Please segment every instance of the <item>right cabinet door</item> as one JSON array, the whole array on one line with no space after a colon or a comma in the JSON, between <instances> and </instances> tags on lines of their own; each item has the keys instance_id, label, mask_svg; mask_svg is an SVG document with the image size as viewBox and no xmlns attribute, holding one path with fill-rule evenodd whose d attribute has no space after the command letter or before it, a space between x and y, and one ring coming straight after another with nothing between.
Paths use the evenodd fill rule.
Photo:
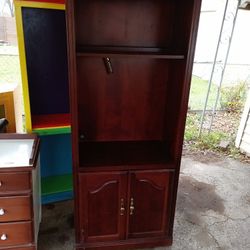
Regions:
<instances>
[{"instance_id":1,"label":"right cabinet door","mask_svg":"<svg viewBox=\"0 0 250 250\"><path fill-rule=\"evenodd\" d=\"M128 212L129 216L128 231L128 238L160 237L166 235L169 223L170 203L170 193L172 181L172 174L173 172L165 170L160 170L158 171L136 171L130 173L130 191L128 197L129 210Z\"/></svg>"}]
</instances>

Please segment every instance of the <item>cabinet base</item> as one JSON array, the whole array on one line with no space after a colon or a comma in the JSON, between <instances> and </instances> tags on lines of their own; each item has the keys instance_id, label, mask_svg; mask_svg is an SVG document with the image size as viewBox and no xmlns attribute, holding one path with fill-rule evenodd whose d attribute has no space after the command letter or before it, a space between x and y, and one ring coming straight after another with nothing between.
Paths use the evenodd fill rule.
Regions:
<instances>
[{"instance_id":1,"label":"cabinet base","mask_svg":"<svg viewBox=\"0 0 250 250\"><path fill-rule=\"evenodd\" d=\"M32 244L29 244L27 245L10 246L5 246L7 247L0 248L2 250L36 250L37 248L37 246L35 246Z\"/></svg>"},{"instance_id":2,"label":"cabinet base","mask_svg":"<svg viewBox=\"0 0 250 250\"><path fill-rule=\"evenodd\" d=\"M120 241L104 242L86 243L79 245L75 245L75 250L126 250L130 249L147 248L164 246L168 246L172 245L172 238L152 238L150 239L135 239Z\"/></svg>"}]
</instances>

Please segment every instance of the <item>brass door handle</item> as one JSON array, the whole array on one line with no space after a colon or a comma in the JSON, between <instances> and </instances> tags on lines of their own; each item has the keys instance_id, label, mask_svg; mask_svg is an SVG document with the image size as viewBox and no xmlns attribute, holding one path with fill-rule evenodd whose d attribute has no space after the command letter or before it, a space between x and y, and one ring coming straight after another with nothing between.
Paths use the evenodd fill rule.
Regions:
<instances>
[{"instance_id":1,"label":"brass door handle","mask_svg":"<svg viewBox=\"0 0 250 250\"><path fill-rule=\"evenodd\" d=\"M108 74L112 74L113 73L113 69L111 61L111 59L107 57L105 58L103 58L106 69Z\"/></svg>"},{"instance_id":2,"label":"brass door handle","mask_svg":"<svg viewBox=\"0 0 250 250\"><path fill-rule=\"evenodd\" d=\"M135 209L134 204L134 200L135 199L131 198L130 203L130 215L133 215Z\"/></svg>"},{"instance_id":3,"label":"brass door handle","mask_svg":"<svg viewBox=\"0 0 250 250\"><path fill-rule=\"evenodd\" d=\"M124 203L124 199L121 199L121 204L120 211L120 215L123 216L125 211Z\"/></svg>"}]
</instances>

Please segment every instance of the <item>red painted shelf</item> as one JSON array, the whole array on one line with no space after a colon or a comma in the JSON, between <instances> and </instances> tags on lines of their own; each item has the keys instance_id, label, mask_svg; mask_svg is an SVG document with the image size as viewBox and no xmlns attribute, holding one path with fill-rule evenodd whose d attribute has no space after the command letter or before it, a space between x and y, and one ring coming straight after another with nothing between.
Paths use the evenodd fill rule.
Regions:
<instances>
[{"instance_id":1,"label":"red painted shelf","mask_svg":"<svg viewBox=\"0 0 250 250\"><path fill-rule=\"evenodd\" d=\"M52 128L61 127L70 126L70 114L47 114L45 115L32 115L32 128L35 129L48 128Z\"/></svg>"}]
</instances>

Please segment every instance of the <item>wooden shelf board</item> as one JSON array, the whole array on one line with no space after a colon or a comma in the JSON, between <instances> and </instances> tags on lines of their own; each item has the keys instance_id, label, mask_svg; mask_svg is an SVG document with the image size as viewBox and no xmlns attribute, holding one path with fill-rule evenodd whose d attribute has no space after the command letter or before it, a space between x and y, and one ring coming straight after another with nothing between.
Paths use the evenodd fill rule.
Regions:
<instances>
[{"instance_id":1,"label":"wooden shelf board","mask_svg":"<svg viewBox=\"0 0 250 250\"><path fill-rule=\"evenodd\" d=\"M110 57L108 56L117 57L143 57L169 59L184 59L185 55L184 54L176 53L168 53L168 50L163 48L133 47L119 47L99 46L77 46L77 48L76 55L80 57L80 56L97 57L95 56L104 57Z\"/></svg>"},{"instance_id":2,"label":"wooden shelf board","mask_svg":"<svg viewBox=\"0 0 250 250\"><path fill-rule=\"evenodd\" d=\"M84 53L77 53L77 56L80 57L116 57L120 57L143 58L149 58L162 59L177 60L181 60L185 58L184 55L172 55L154 54L149 54L147 53L143 54L135 53L131 54L113 53L91 53L88 52Z\"/></svg>"}]
</instances>

